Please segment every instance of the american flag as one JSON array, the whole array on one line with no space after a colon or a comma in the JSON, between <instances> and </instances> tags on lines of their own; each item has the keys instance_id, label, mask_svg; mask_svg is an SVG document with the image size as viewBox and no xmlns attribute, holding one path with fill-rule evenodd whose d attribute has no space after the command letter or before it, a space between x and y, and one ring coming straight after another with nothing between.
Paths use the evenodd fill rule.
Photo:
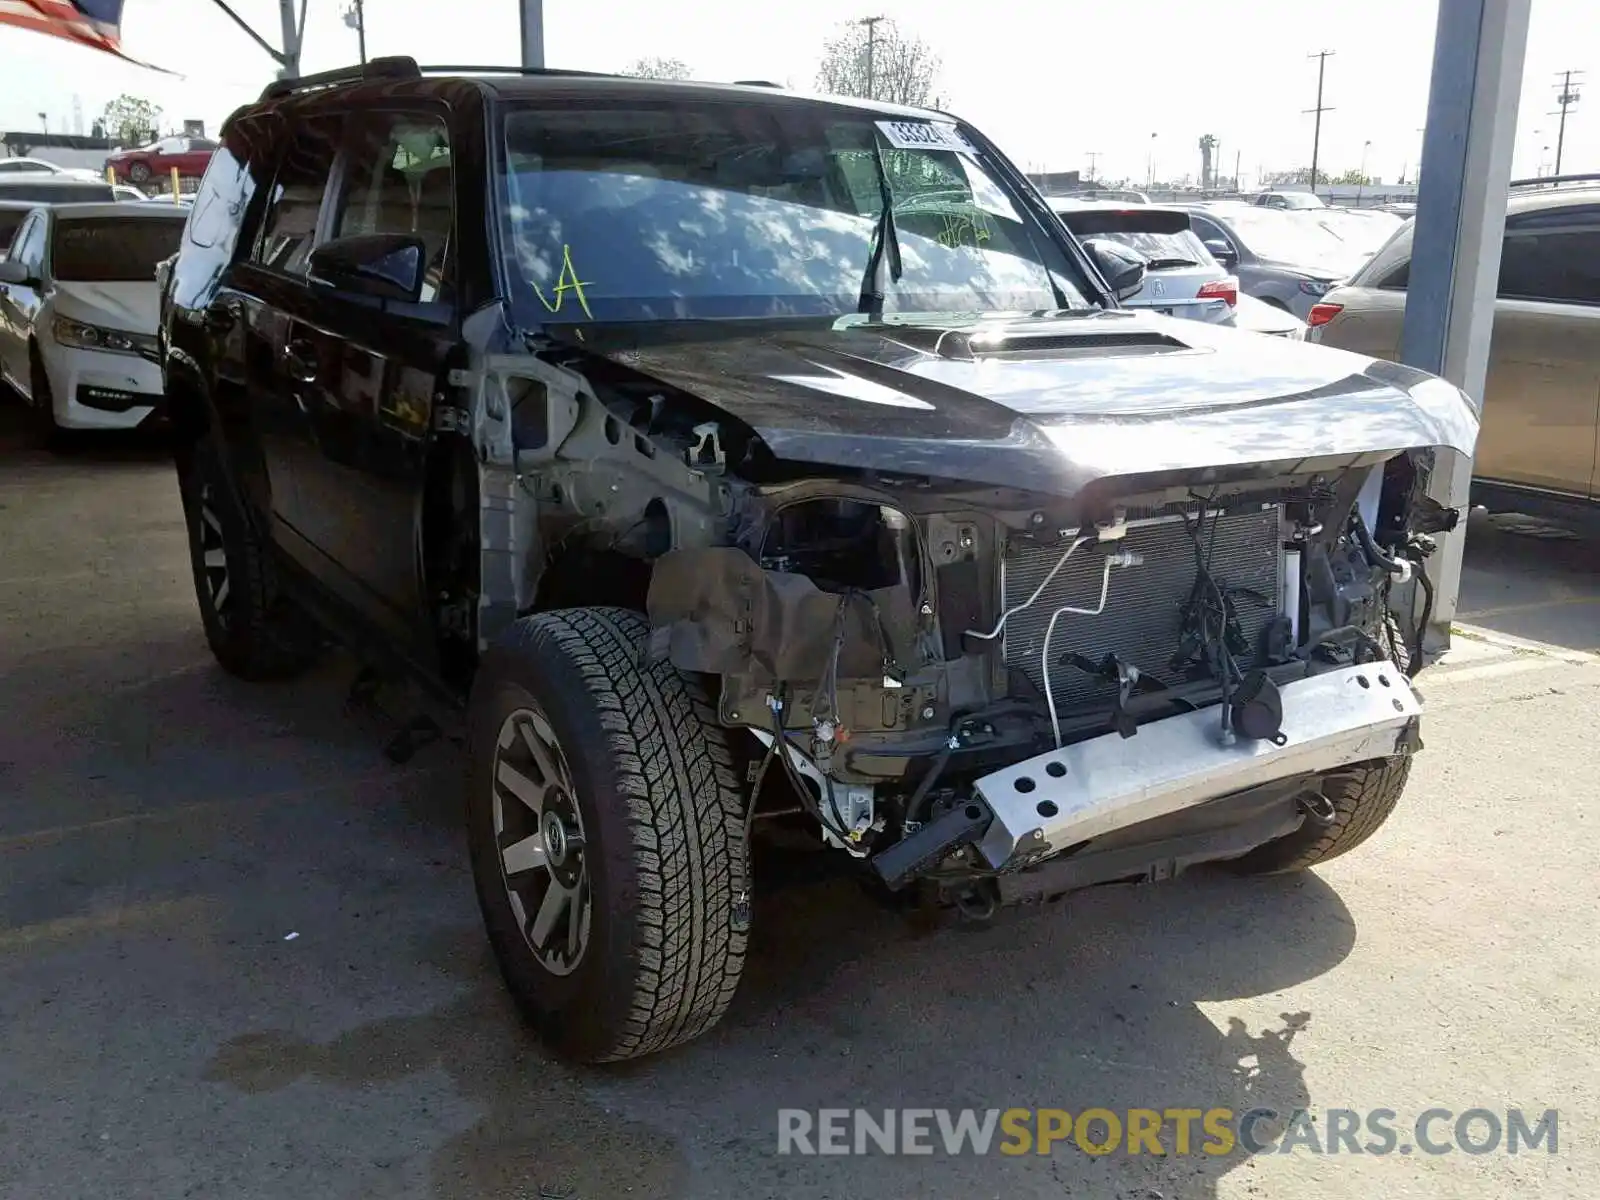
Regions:
<instances>
[{"instance_id":1,"label":"american flag","mask_svg":"<svg viewBox=\"0 0 1600 1200\"><path fill-rule=\"evenodd\" d=\"M121 56L120 29L123 0L0 0L0 26L17 26L78 43Z\"/></svg>"}]
</instances>

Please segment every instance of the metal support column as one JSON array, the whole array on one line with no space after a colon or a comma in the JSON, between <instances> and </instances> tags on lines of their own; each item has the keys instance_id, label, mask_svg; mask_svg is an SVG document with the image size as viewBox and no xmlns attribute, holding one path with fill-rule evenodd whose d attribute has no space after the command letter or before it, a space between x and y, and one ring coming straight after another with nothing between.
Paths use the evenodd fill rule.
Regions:
<instances>
[{"instance_id":1,"label":"metal support column","mask_svg":"<svg viewBox=\"0 0 1600 1200\"><path fill-rule=\"evenodd\" d=\"M1531 0L1440 0L1401 351L1403 362L1445 377L1468 394L1482 409ZM1447 648L1460 585L1465 521L1455 532L1441 538L1439 551L1427 566L1437 589L1428 644L1434 653ZM1467 511L1472 460L1447 452L1435 463L1428 494L1443 504Z\"/></svg>"},{"instance_id":2,"label":"metal support column","mask_svg":"<svg viewBox=\"0 0 1600 1200\"><path fill-rule=\"evenodd\" d=\"M297 19L294 0L279 0L283 50L280 62L280 78L289 79L297 78L300 73L300 55L303 26Z\"/></svg>"},{"instance_id":3,"label":"metal support column","mask_svg":"<svg viewBox=\"0 0 1600 1200\"><path fill-rule=\"evenodd\" d=\"M543 68L545 64L543 17L543 0L520 0L522 63L524 67Z\"/></svg>"}]
</instances>

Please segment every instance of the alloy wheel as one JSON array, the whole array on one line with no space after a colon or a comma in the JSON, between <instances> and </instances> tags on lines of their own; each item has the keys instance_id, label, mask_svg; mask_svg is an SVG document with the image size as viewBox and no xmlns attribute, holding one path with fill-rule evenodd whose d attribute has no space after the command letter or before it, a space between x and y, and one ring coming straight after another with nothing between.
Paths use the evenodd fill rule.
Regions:
<instances>
[{"instance_id":1,"label":"alloy wheel","mask_svg":"<svg viewBox=\"0 0 1600 1200\"><path fill-rule=\"evenodd\" d=\"M519 708L504 719L497 738L492 781L492 812L502 878L509 902L528 947L540 964L554 975L566 976L578 967L588 943L592 913L592 889L587 866L584 830L569 766L547 718L534 708Z\"/></svg>"},{"instance_id":2,"label":"alloy wheel","mask_svg":"<svg viewBox=\"0 0 1600 1200\"><path fill-rule=\"evenodd\" d=\"M214 490L209 482L202 485L199 496L200 537L203 573L206 581L207 595L213 611L223 625L227 624L230 594L230 580L221 522L214 505Z\"/></svg>"}]
</instances>

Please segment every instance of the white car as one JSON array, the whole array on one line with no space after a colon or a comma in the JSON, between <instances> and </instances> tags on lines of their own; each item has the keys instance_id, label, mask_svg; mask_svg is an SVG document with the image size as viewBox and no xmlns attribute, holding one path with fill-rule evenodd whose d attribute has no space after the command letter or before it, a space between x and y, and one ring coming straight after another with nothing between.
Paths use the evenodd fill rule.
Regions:
<instances>
[{"instance_id":1,"label":"white car","mask_svg":"<svg viewBox=\"0 0 1600 1200\"><path fill-rule=\"evenodd\" d=\"M1150 310L1166 315L1224 325L1233 324L1239 292L1238 281L1215 260L1192 229L1189 214L1180 209L1141 204L1067 203L1052 197L1050 205L1072 233L1083 243L1104 239L1135 253L1146 261L1146 276L1138 291L1122 300L1126 307Z\"/></svg>"},{"instance_id":2,"label":"white car","mask_svg":"<svg viewBox=\"0 0 1600 1200\"><path fill-rule=\"evenodd\" d=\"M150 417L163 395L156 343L159 298L156 265L177 252L188 208L103 202L34 208L18 229L0 266L0 374L33 407L42 436L49 443L65 429L132 429Z\"/></svg>"},{"instance_id":3,"label":"white car","mask_svg":"<svg viewBox=\"0 0 1600 1200\"><path fill-rule=\"evenodd\" d=\"M0 176L25 175L59 175L64 177L92 181L104 181L104 174L82 168L66 168L44 160L26 157L0 157Z\"/></svg>"}]
</instances>

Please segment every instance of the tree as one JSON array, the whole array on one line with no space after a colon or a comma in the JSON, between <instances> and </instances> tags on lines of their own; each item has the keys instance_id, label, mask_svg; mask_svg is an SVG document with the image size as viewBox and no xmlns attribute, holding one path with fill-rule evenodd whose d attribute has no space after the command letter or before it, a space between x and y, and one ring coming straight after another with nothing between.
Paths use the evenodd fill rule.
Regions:
<instances>
[{"instance_id":1,"label":"tree","mask_svg":"<svg viewBox=\"0 0 1600 1200\"><path fill-rule=\"evenodd\" d=\"M891 20L876 18L850 23L825 44L817 76L817 87L825 92L915 106L928 106L940 62L929 46L919 38L902 33Z\"/></svg>"},{"instance_id":2,"label":"tree","mask_svg":"<svg viewBox=\"0 0 1600 1200\"><path fill-rule=\"evenodd\" d=\"M1333 184L1352 186L1373 186L1377 180L1366 175L1358 167L1347 170L1342 174L1333 179Z\"/></svg>"},{"instance_id":3,"label":"tree","mask_svg":"<svg viewBox=\"0 0 1600 1200\"><path fill-rule=\"evenodd\" d=\"M1263 182L1266 186L1283 185L1298 185L1305 186L1311 184L1311 173L1309 168L1300 168L1290 171L1271 172ZM1316 186L1326 186L1330 181L1327 172L1320 169L1317 172Z\"/></svg>"},{"instance_id":4,"label":"tree","mask_svg":"<svg viewBox=\"0 0 1600 1200\"><path fill-rule=\"evenodd\" d=\"M625 75L642 78L676 80L688 80L692 75L691 69L680 59L649 56L641 58L621 73Z\"/></svg>"},{"instance_id":5,"label":"tree","mask_svg":"<svg viewBox=\"0 0 1600 1200\"><path fill-rule=\"evenodd\" d=\"M122 146L142 145L154 140L158 134L162 110L150 101L124 93L106 106L102 119L105 133Z\"/></svg>"}]
</instances>

